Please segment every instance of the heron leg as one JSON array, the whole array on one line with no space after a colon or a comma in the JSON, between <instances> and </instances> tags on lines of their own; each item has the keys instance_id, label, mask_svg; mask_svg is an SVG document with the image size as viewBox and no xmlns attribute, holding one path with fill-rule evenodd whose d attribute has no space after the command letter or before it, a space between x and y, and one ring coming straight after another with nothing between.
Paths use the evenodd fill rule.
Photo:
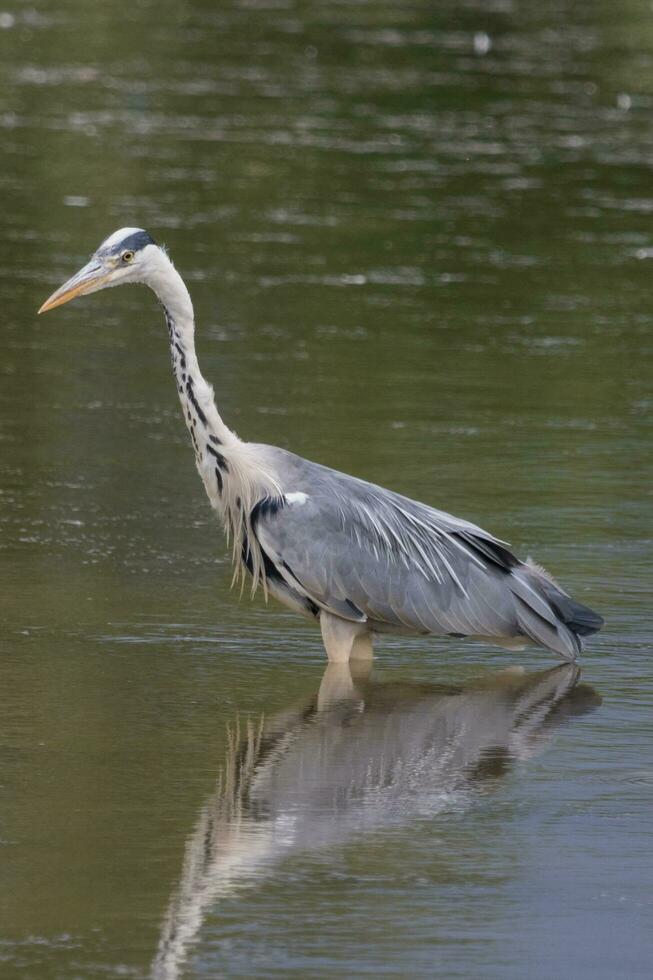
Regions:
<instances>
[{"instance_id":1,"label":"heron leg","mask_svg":"<svg viewBox=\"0 0 653 980\"><path fill-rule=\"evenodd\" d=\"M363 624L350 622L323 610L320 615L320 623L322 635L329 663L346 663L351 659L370 659L373 655L371 636Z\"/></svg>"},{"instance_id":2,"label":"heron leg","mask_svg":"<svg viewBox=\"0 0 653 980\"><path fill-rule=\"evenodd\" d=\"M355 637L350 654L350 660L365 661L369 661L373 659L374 654L373 647L372 634L367 631Z\"/></svg>"}]
</instances>

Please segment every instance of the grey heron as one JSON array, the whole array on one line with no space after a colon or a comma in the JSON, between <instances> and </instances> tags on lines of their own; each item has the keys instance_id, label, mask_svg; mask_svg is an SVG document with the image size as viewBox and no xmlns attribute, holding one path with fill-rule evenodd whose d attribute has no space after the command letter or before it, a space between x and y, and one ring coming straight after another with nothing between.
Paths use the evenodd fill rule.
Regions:
<instances>
[{"instance_id":1,"label":"grey heron","mask_svg":"<svg viewBox=\"0 0 653 980\"><path fill-rule=\"evenodd\" d=\"M232 542L236 578L250 572L253 592L260 587L294 610L319 622L328 659L334 662L371 658L373 635L383 633L471 637L515 650L533 644L571 661L580 653L582 637L600 630L602 617L570 597L538 564L518 559L504 542L471 523L384 488L299 457L280 448L242 441L221 419L212 390L200 372L194 344L194 312L189 292L166 252L145 230L131 227L117 230L101 244L88 263L44 302L39 314L99 289L130 283L144 283L154 291L163 309L168 332L174 378L201 477L210 501Z\"/></svg>"}]
</instances>

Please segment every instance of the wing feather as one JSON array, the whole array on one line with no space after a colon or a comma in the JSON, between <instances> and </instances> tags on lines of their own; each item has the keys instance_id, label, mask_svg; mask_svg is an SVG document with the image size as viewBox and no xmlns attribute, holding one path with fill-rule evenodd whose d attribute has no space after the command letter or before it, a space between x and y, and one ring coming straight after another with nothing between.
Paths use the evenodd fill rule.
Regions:
<instances>
[{"instance_id":1,"label":"wing feather","mask_svg":"<svg viewBox=\"0 0 653 980\"><path fill-rule=\"evenodd\" d=\"M381 487L316 464L279 449L261 446L257 449L269 462L288 497L272 506L258 506L251 526L265 557L295 590L319 608L356 622L370 621L372 628L388 627L420 633L472 635L501 638L526 637L572 660L580 649L579 634L597 631L602 621L598 615L577 603L533 565L517 560L506 544L475 525Z\"/></svg>"},{"instance_id":2,"label":"wing feather","mask_svg":"<svg viewBox=\"0 0 653 980\"><path fill-rule=\"evenodd\" d=\"M300 590L319 607L351 620L365 619L423 633L494 633L506 627L506 618L495 610L501 606L495 595L482 608L469 592L471 581L477 589L479 575L491 593L499 592L505 572L496 558L485 557L495 548L509 556L506 545L472 525L374 486L352 480L343 488L344 477L315 492L303 491L307 495L301 504L289 503L280 508L263 509L254 529L262 548L294 588ZM477 548L472 545L478 537L481 543Z\"/></svg>"}]
</instances>

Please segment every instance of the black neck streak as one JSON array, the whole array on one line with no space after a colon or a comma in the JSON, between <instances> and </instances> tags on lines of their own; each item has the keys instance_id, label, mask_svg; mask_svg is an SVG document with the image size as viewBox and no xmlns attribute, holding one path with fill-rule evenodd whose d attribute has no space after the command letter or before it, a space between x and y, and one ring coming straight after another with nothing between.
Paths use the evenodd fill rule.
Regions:
<instances>
[{"instance_id":1,"label":"black neck streak","mask_svg":"<svg viewBox=\"0 0 653 980\"><path fill-rule=\"evenodd\" d=\"M206 458L206 453L210 454L214 461L215 485L219 496L223 494L224 484L223 474L229 473L228 464L224 456L213 447L221 444L219 438L208 431L209 425L207 417L197 398L195 389L196 381L188 368L188 362L195 363L194 358L189 358L183 339L169 310L164 305L163 309L169 336L170 352L173 371L187 426L199 468Z\"/></svg>"}]
</instances>

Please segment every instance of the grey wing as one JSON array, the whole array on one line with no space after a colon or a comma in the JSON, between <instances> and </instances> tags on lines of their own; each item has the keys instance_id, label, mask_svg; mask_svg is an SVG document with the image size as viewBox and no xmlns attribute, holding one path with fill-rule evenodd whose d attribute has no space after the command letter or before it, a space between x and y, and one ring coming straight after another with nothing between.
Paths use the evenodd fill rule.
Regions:
<instances>
[{"instance_id":1,"label":"grey wing","mask_svg":"<svg viewBox=\"0 0 653 980\"><path fill-rule=\"evenodd\" d=\"M289 586L308 597L316 606L346 619L421 633L488 636L503 638L526 636L566 658L573 658L581 647L576 634L567 628L546 594L546 588L563 598L565 594L531 567L520 562L504 544L476 526L376 486L309 463L316 471L304 482L305 492L287 494L281 506L263 509L255 522L255 532L262 548Z\"/></svg>"}]
</instances>

